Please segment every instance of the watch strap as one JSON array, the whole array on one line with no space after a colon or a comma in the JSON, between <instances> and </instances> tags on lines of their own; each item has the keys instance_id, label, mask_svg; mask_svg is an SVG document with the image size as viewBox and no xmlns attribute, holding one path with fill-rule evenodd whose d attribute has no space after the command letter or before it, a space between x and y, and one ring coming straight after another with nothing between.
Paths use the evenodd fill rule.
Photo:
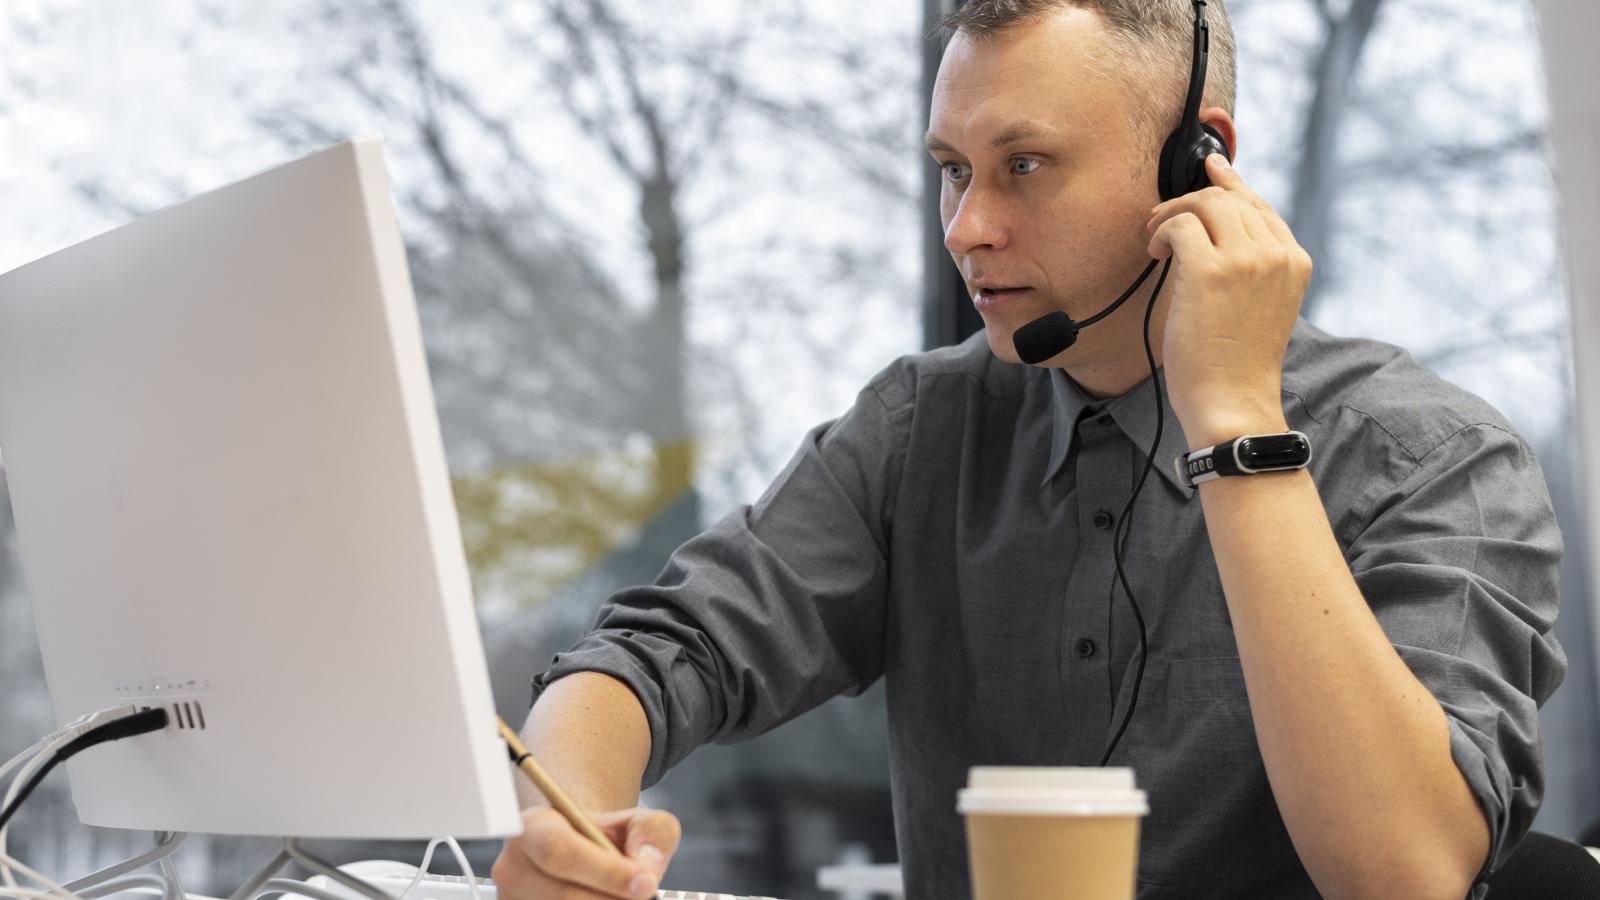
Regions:
<instances>
[{"instance_id":1,"label":"watch strap","mask_svg":"<svg viewBox=\"0 0 1600 900\"><path fill-rule=\"evenodd\" d=\"M1272 471L1289 471L1307 467L1311 457L1309 438L1303 432L1291 431L1279 433L1241 436L1220 444L1179 455L1173 460L1179 481L1193 489L1199 484L1222 477L1253 474ZM1304 458L1287 465L1253 466L1240 459L1239 448L1241 443L1247 440L1266 438L1282 438L1295 437L1304 442L1306 449Z\"/></svg>"}]
</instances>

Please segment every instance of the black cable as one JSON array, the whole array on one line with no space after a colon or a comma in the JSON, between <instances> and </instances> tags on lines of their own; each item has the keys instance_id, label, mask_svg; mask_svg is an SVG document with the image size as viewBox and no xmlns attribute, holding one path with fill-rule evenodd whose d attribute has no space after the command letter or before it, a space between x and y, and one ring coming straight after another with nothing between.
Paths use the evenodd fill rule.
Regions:
<instances>
[{"instance_id":1,"label":"black cable","mask_svg":"<svg viewBox=\"0 0 1600 900\"><path fill-rule=\"evenodd\" d=\"M1150 341L1150 323L1154 308L1168 275L1174 258L1168 256L1148 304L1144 320L1144 342L1155 395L1156 415L1156 431L1144 468L1113 534L1113 544L1116 572L1139 626L1140 644L1139 661L1129 706L1117 731L1100 762L1102 768L1108 763L1117 744L1126 730L1135 708L1148 653L1146 626L1140 608L1123 571L1123 556L1131 531L1131 522L1134 505L1154 464L1154 459L1161 441L1164 421L1161 384Z\"/></svg>"},{"instance_id":2,"label":"black cable","mask_svg":"<svg viewBox=\"0 0 1600 900\"><path fill-rule=\"evenodd\" d=\"M100 725L73 739L54 752L47 762L38 769L21 788L14 801L0 813L0 828L4 828L31 793L51 770L61 763L85 749L102 743L164 730L168 724L168 713L163 708L150 708Z\"/></svg>"},{"instance_id":3,"label":"black cable","mask_svg":"<svg viewBox=\"0 0 1600 900\"><path fill-rule=\"evenodd\" d=\"M1157 260L1152 259L1134 283L1115 301L1104 309L1077 324L1079 329L1092 325L1113 313L1130 298L1145 283L1157 264Z\"/></svg>"}]
</instances>

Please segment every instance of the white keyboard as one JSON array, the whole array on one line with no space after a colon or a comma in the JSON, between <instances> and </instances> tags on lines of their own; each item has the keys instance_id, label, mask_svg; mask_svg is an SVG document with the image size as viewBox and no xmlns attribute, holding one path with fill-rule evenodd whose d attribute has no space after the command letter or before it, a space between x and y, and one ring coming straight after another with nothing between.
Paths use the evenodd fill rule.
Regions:
<instances>
[{"instance_id":1,"label":"white keyboard","mask_svg":"<svg viewBox=\"0 0 1600 900\"><path fill-rule=\"evenodd\" d=\"M426 873L407 900L472 900L473 894L466 876ZM657 900L777 900L777 898L690 891L663 890L657 892ZM409 886L412 875L394 874L362 874L357 877L397 898ZM368 899L346 887L323 876L314 876L306 881L307 885L357 900ZM489 878L476 878L478 900L498 900L495 884ZM284 900L308 900L300 895L286 895Z\"/></svg>"}]
</instances>

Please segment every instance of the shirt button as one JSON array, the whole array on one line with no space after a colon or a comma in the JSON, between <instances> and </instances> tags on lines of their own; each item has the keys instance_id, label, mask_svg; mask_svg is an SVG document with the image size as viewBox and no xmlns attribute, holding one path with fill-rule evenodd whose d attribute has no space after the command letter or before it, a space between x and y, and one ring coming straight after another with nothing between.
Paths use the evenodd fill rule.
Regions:
<instances>
[{"instance_id":1,"label":"shirt button","mask_svg":"<svg viewBox=\"0 0 1600 900\"><path fill-rule=\"evenodd\" d=\"M1087 638L1081 638L1077 643L1076 648L1078 653L1081 657L1086 659L1093 656L1095 649L1095 645L1093 641Z\"/></svg>"},{"instance_id":2,"label":"shirt button","mask_svg":"<svg viewBox=\"0 0 1600 900\"><path fill-rule=\"evenodd\" d=\"M1114 521L1112 514L1107 509L1100 509L1093 515L1093 524L1100 529L1108 529L1113 525Z\"/></svg>"}]
</instances>

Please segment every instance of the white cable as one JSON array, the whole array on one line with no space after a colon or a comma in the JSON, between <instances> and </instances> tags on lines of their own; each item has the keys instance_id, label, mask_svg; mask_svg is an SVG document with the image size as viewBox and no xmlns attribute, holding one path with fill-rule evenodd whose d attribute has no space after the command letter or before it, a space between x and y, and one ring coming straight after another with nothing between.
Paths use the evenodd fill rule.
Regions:
<instances>
[{"instance_id":1,"label":"white cable","mask_svg":"<svg viewBox=\"0 0 1600 900\"><path fill-rule=\"evenodd\" d=\"M80 900L92 900L112 894L121 893L148 893L162 896L169 889L166 880L160 876L148 874L119 877L97 885L82 896ZM20 889L14 891L0 889L0 897L18 898L18 900L35 900L57 896L49 892Z\"/></svg>"},{"instance_id":2,"label":"white cable","mask_svg":"<svg viewBox=\"0 0 1600 900\"><path fill-rule=\"evenodd\" d=\"M0 804L0 808L9 807L20 790L20 786L62 746L74 738L70 730L61 731L30 759L13 781ZM13 869L23 872L28 877L45 885L53 891L59 887L31 870L7 853L6 837L10 826L9 821L4 827L0 827L0 879L8 891L19 888L13 874Z\"/></svg>"},{"instance_id":3,"label":"white cable","mask_svg":"<svg viewBox=\"0 0 1600 900\"><path fill-rule=\"evenodd\" d=\"M130 705L106 708L80 717L52 733L38 740L30 747L15 756L0 768L0 780L11 770L33 755L46 744L69 732L82 733L91 727L101 724L102 720L109 721L111 713L127 710L130 715L138 710Z\"/></svg>"},{"instance_id":4,"label":"white cable","mask_svg":"<svg viewBox=\"0 0 1600 900\"><path fill-rule=\"evenodd\" d=\"M420 883L428 871L434 851L441 842L441 838L434 838L427 846L421 862L408 885L400 894L398 900L407 900Z\"/></svg>"},{"instance_id":5,"label":"white cable","mask_svg":"<svg viewBox=\"0 0 1600 900\"><path fill-rule=\"evenodd\" d=\"M98 710L81 716L37 742L27 751L10 760L0 772L0 778L32 751L25 764L9 786L0 809L8 808L29 778L41 766L61 747L96 727L140 712L139 706L128 704ZM13 870L21 872L44 887L47 892L57 896L75 897L60 885L32 870L7 853L6 837L11 823L0 828L0 878L6 893L21 889L14 877Z\"/></svg>"},{"instance_id":6,"label":"white cable","mask_svg":"<svg viewBox=\"0 0 1600 900\"><path fill-rule=\"evenodd\" d=\"M473 900L481 900L478 883L470 863L461 847L453 836L444 836L444 840L454 856L465 877Z\"/></svg>"},{"instance_id":7,"label":"white cable","mask_svg":"<svg viewBox=\"0 0 1600 900\"><path fill-rule=\"evenodd\" d=\"M0 767L0 781L4 778L9 772L35 755L40 749L63 733L64 729L39 740L29 747L19 753Z\"/></svg>"},{"instance_id":8,"label":"white cable","mask_svg":"<svg viewBox=\"0 0 1600 900\"><path fill-rule=\"evenodd\" d=\"M42 886L42 890L35 891L14 886L9 886L0 890L0 895L11 895L18 892L42 894L62 900L83 900L59 884L32 869L13 857L0 852L0 865L9 870L13 868Z\"/></svg>"},{"instance_id":9,"label":"white cable","mask_svg":"<svg viewBox=\"0 0 1600 900\"><path fill-rule=\"evenodd\" d=\"M428 868L435 850L439 844L444 843L449 847L464 875L473 900L481 900L478 885L470 863L459 844L453 836L441 836L429 841L421 863L411 881L399 896L399 900L407 900L428 872Z\"/></svg>"},{"instance_id":10,"label":"white cable","mask_svg":"<svg viewBox=\"0 0 1600 900\"><path fill-rule=\"evenodd\" d=\"M291 894L304 898L312 898L312 900L347 900L346 896L315 887L303 882L286 878L272 878L265 881L261 888L251 895L250 900L257 900L261 897L278 894Z\"/></svg>"},{"instance_id":11,"label":"white cable","mask_svg":"<svg viewBox=\"0 0 1600 900\"><path fill-rule=\"evenodd\" d=\"M142 893L147 890L156 892L163 897L172 891L172 884L165 876L148 873L122 876L102 882L84 890L80 896L85 900L95 900L126 891L136 891Z\"/></svg>"}]
</instances>

